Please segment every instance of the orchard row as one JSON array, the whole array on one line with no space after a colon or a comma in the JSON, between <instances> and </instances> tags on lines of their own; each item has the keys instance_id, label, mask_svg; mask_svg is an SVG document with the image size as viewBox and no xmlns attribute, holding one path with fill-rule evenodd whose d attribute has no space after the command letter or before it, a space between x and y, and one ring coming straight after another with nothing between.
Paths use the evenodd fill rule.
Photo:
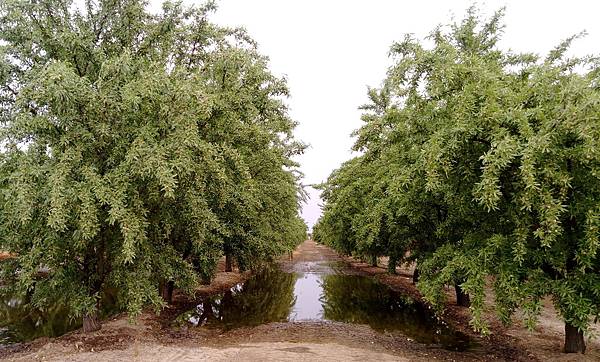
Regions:
<instances>
[{"instance_id":1,"label":"orchard row","mask_svg":"<svg viewBox=\"0 0 600 362\"><path fill-rule=\"evenodd\" d=\"M504 51L498 45L503 29L501 11L484 21L472 8L462 22L436 28L424 42L408 36L390 48L394 63L381 87L369 91L370 103L363 107L363 126L354 133L357 138L354 148L360 155L343 164L322 186L325 212L314 229L314 237L342 252L372 259L388 255L390 271L394 272L397 264L415 264L419 275L418 287L427 300L440 311L446 302L445 285L455 286L458 304L470 305L473 328L484 333L489 331L483 315L486 294L493 293L496 311L503 323L510 323L517 310L521 310L527 326L533 328L545 298L550 298L565 324L565 352L585 352L585 332L600 315L600 65L596 57L570 58L567 52L574 37L565 41L543 58L533 54Z\"/></svg>"}]
</instances>

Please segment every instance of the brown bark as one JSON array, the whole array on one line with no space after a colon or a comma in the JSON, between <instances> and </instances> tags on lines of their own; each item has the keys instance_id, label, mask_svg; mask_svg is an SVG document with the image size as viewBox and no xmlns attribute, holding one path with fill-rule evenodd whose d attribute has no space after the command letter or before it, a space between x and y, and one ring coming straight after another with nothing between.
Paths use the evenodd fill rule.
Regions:
<instances>
[{"instance_id":1,"label":"brown bark","mask_svg":"<svg viewBox=\"0 0 600 362\"><path fill-rule=\"evenodd\" d=\"M469 307L470 305L470 298L468 294L464 292L459 283L456 283L455 286L456 295L457 303L458 306Z\"/></svg>"},{"instance_id":2,"label":"brown bark","mask_svg":"<svg viewBox=\"0 0 600 362\"><path fill-rule=\"evenodd\" d=\"M226 254L225 257L225 271L228 272L232 272L233 270L233 259L231 255L230 254Z\"/></svg>"},{"instance_id":3,"label":"brown bark","mask_svg":"<svg viewBox=\"0 0 600 362\"><path fill-rule=\"evenodd\" d=\"M172 299L174 287L174 282L172 281L163 282L160 285L160 290L161 296L166 303L170 304L172 303Z\"/></svg>"},{"instance_id":4,"label":"brown bark","mask_svg":"<svg viewBox=\"0 0 600 362\"><path fill-rule=\"evenodd\" d=\"M581 331L576 327L567 322L565 324L565 336L564 353L579 353L584 354L586 349L585 341L583 331Z\"/></svg>"},{"instance_id":5,"label":"brown bark","mask_svg":"<svg viewBox=\"0 0 600 362\"><path fill-rule=\"evenodd\" d=\"M101 323L98 316L98 311L97 309L92 312L88 314L83 317L83 331L84 333L88 333L102 329L101 328Z\"/></svg>"},{"instance_id":6,"label":"brown bark","mask_svg":"<svg viewBox=\"0 0 600 362\"><path fill-rule=\"evenodd\" d=\"M413 274L412 281L413 284L417 284L419 280L420 274L418 267L415 267Z\"/></svg>"}]
</instances>

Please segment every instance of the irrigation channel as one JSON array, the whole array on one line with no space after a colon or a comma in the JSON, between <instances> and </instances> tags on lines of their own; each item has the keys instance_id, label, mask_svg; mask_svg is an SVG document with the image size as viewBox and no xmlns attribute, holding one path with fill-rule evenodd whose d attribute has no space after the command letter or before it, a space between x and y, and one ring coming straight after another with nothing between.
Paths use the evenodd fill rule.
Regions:
<instances>
[{"instance_id":1,"label":"irrigation channel","mask_svg":"<svg viewBox=\"0 0 600 362\"><path fill-rule=\"evenodd\" d=\"M282 260L254 274L247 281L235 285L224 292L199 298L192 309L178 311L172 322L172 328L215 328L227 331L242 327L251 327L274 322L300 323L304 322L327 321L367 325L381 333L400 333L413 340L434 347L457 351L466 351L473 345L467 336L453 330L441 320L435 317L432 311L421 303L386 286L350 267L332 251L307 240L291 260ZM42 336L54 337L80 327L78 323L69 320L60 305L50 310L42 311L29 308L22 300L14 299L2 300L0 314L0 346L27 341Z\"/></svg>"}]
</instances>

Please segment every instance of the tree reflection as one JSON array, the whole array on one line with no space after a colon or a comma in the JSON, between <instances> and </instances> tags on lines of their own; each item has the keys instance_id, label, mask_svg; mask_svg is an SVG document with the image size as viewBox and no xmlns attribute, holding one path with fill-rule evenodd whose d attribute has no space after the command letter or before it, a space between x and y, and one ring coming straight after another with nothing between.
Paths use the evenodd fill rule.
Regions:
<instances>
[{"instance_id":1,"label":"tree reflection","mask_svg":"<svg viewBox=\"0 0 600 362\"><path fill-rule=\"evenodd\" d=\"M468 337L453 331L434 316L434 314L422 304L367 277L348 275L328 275L323 277L323 296L321 300L323 307L323 314L325 319L350 323L366 324L379 331L399 331L421 343L432 344L439 344L448 349L465 350L469 345Z\"/></svg>"},{"instance_id":2,"label":"tree reflection","mask_svg":"<svg viewBox=\"0 0 600 362\"><path fill-rule=\"evenodd\" d=\"M219 296L209 297L205 299L193 310L179 316L175 322L180 325L188 322L194 325L204 325L230 329L242 326L254 326L266 323L286 321L295 302L293 292L296 275L283 272L277 268L273 267L264 269L255 275L242 285L237 285Z\"/></svg>"},{"instance_id":3,"label":"tree reflection","mask_svg":"<svg viewBox=\"0 0 600 362\"><path fill-rule=\"evenodd\" d=\"M25 299L10 297L0 298L0 344L9 344L31 340L42 336L55 337L77 328L81 325L77 322L68 318L68 310L60 305L55 305L48 309L44 310L36 308L27 303Z\"/></svg>"},{"instance_id":4,"label":"tree reflection","mask_svg":"<svg viewBox=\"0 0 600 362\"><path fill-rule=\"evenodd\" d=\"M27 296L20 296L2 295L0 298L0 345L5 345L32 340L41 337L57 337L82 326L81 320L77 320L69 317L68 308L64 305L57 302L53 304L48 308L44 309L32 306ZM109 290L102 293L103 307L101 317L105 317L116 312L115 291Z\"/></svg>"}]
</instances>

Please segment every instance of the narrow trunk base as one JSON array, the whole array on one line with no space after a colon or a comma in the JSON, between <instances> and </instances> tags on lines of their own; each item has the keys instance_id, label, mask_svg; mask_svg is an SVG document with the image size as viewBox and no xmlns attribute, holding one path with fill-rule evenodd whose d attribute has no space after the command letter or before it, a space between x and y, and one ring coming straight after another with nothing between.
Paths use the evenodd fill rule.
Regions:
<instances>
[{"instance_id":1,"label":"narrow trunk base","mask_svg":"<svg viewBox=\"0 0 600 362\"><path fill-rule=\"evenodd\" d=\"M419 280L420 274L419 269L417 268L415 268L413 273L412 282L413 284L417 284Z\"/></svg>"},{"instance_id":2,"label":"narrow trunk base","mask_svg":"<svg viewBox=\"0 0 600 362\"><path fill-rule=\"evenodd\" d=\"M228 272L232 272L233 270L233 259L231 255L227 254L226 253L225 260L225 271Z\"/></svg>"},{"instance_id":3,"label":"narrow trunk base","mask_svg":"<svg viewBox=\"0 0 600 362\"><path fill-rule=\"evenodd\" d=\"M579 353L584 354L586 349L585 341L584 337L583 332L576 327L569 324L570 323L565 323L565 338L564 353Z\"/></svg>"},{"instance_id":4,"label":"narrow trunk base","mask_svg":"<svg viewBox=\"0 0 600 362\"><path fill-rule=\"evenodd\" d=\"M458 283L455 286L456 295L457 303L458 306L469 307L470 305L470 298L468 294L464 292Z\"/></svg>"},{"instance_id":5,"label":"narrow trunk base","mask_svg":"<svg viewBox=\"0 0 600 362\"><path fill-rule=\"evenodd\" d=\"M174 288L174 282L172 281L167 281L169 282L165 282L161 283L160 287L160 291L162 299L167 303L170 304L172 303L172 299Z\"/></svg>"},{"instance_id":6,"label":"narrow trunk base","mask_svg":"<svg viewBox=\"0 0 600 362\"><path fill-rule=\"evenodd\" d=\"M83 319L83 331L84 333L88 333L99 330L101 329L101 325L100 321L98 317L98 313L99 312L95 311L94 312L84 316Z\"/></svg>"}]
</instances>

